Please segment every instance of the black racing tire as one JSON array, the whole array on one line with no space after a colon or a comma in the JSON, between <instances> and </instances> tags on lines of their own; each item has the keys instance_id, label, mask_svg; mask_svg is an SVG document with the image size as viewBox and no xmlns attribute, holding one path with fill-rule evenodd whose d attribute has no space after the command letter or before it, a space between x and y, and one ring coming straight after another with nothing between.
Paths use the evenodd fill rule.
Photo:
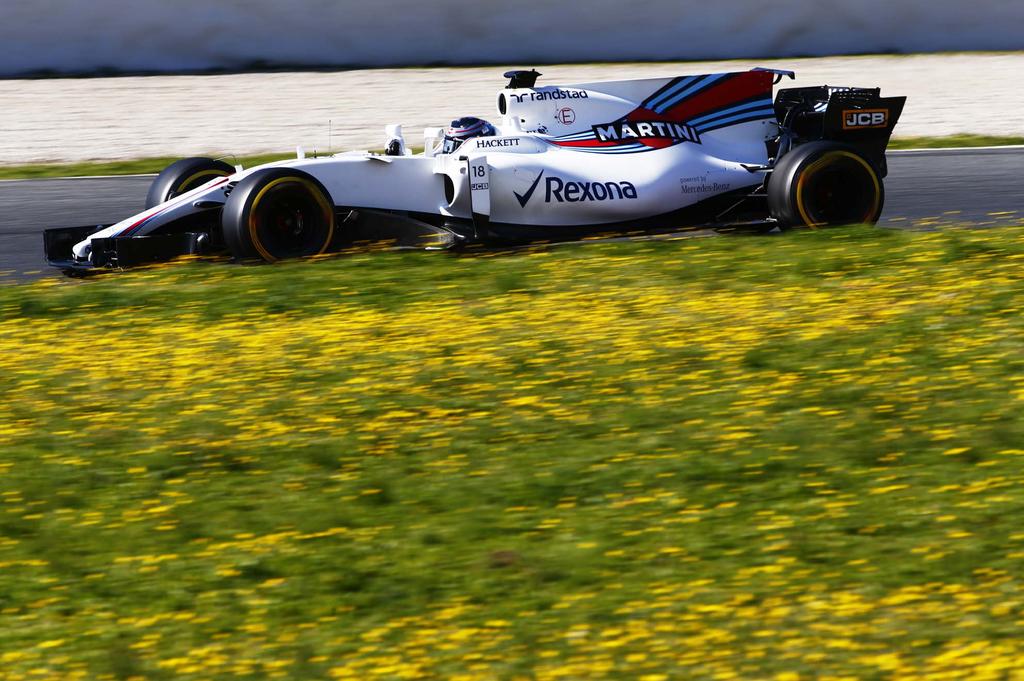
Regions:
<instances>
[{"instance_id":1,"label":"black racing tire","mask_svg":"<svg viewBox=\"0 0 1024 681\"><path fill-rule=\"evenodd\" d=\"M232 255L239 260L261 259L267 262L324 254L330 247L334 236L336 220L334 206L328 192L318 180L303 171L286 168L272 168L257 171L243 179L231 192L222 213L223 238Z\"/></svg>"},{"instance_id":2,"label":"black racing tire","mask_svg":"<svg viewBox=\"0 0 1024 681\"><path fill-rule=\"evenodd\" d=\"M800 226L813 228L859 224L876 224L881 216L885 199L884 185L878 168L856 148L845 144L827 141L818 141L799 146L784 156L773 170L767 186L769 213L783 229Z\"/></svg>"},{"instance_id":3,"label":"black racing tire","mask_svg":"<svg viewBox=\"0 0 1024 681\"><path fill-rule=\"evenodd\" d=\"M148 192L145 206L147 210L157 206L173 198L196 188L217 177L226 177L236 173L235 168L225 162L203 157L193 157L177 161L163 170L152 183Z\"/></svg>"}]
</instances>

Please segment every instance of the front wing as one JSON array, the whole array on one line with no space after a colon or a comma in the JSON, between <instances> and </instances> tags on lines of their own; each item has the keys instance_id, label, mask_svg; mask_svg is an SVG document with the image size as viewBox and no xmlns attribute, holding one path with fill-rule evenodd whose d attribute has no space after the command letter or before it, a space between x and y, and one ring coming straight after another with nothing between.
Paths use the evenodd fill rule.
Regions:
<instances>
[{"instance_id":1,"label":"front wing","mask_svg":"<svg viewBox=\"0 0 1024 681\"><path fill-rule=\"evenodd\" d=\"M157 262L184 255L195 255L205 252L209 236L204 233L182 233L141 237L133 236L92 239L92 251L88 260L75 259L72 249L75 245L110 225L90 226L50 229L44 231L44 249L47 263L68 272L86 272L102 268L124 268Z\"/></svg>"}]
</instances>

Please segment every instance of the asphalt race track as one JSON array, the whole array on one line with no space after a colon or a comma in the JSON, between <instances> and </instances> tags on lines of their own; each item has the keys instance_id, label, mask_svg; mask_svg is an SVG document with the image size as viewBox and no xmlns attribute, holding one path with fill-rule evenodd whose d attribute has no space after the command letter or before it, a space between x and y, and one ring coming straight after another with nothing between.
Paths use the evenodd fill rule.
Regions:
<instances>
[{"instance_id":1,"label":"asphalt race track","mask_svg":"<svg viewBox=\"0 0 1024 681\"><path fill-rule=\"evenodd\" d=\"M955 225L986 227L1024 223L1024 148L972 149L889 153L890 175L886 182L887 202L881 226L905 228L932 229ZM0 281L14 281L46 276L61 276L46 266L43 256L41 231L49 227L86 225L116 222L142 210L145 196L152 178L148 176L34 180L0 182Z\"/></svg>"}]
</instances>

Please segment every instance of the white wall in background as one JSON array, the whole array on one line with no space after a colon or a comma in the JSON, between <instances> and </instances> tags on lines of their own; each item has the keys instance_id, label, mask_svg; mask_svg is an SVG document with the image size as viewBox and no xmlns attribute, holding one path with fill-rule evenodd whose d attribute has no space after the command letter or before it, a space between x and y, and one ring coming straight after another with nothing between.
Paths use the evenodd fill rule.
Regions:
<instances>
[{"instance_id":1,"label":"white wall in background","mask_svg":"<svg viewBox=\"0 0 1024 681\"><path fill-rule=\"evenodd\" d=\"M681 0L233 0L0 0L0 76L39 71L88 72L104 68L125 71L176 71L218 68L243 69L256 63L295 65L375 65L516 63L523 64L592 61L709 59L862 53L1024 49L1024 0L727 0L718 3Z\"/></svg>"}]
</instances>

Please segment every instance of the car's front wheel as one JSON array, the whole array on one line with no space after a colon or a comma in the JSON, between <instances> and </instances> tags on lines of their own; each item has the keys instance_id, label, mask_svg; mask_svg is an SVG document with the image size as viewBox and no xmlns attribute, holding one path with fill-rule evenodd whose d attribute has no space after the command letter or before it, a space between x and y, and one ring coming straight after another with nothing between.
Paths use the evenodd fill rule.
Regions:
<instances>
[{"instance_id":1,"label":"car's front wheel","mask_svg":"<svg viewBox=\"0 0 1024 681\"><path fill-rule=\"evenodd\" d=\"M217 177L226 177L236 173L235 168L225 162L203 157L181 159L165 168L152 183L148 192L145 207L147 211L175 197L197 188Z\"/></svg>"},{"instance_id":2,"label":"car's front wheel","mask_svg":"<svg viewBox=\"0 0 1024 681\"><path fill-rule=\"evenodd\" d=\"M770 214L781 227L805 226L813 228L857 224L875 224L880 219L884 203L884 188L880 174L873 163L854 147L834 142L823 141L809 143L796 148L781 159L773 171L767 189Z\"/></svg>"},{"instance_id":3,"label":"car's front wheel","mask_svg":"<svg viewBox=\"0 0 1024 681\"><path fill-rule=\"evenodd\" d=\"M302 171L284 168L274 168L257 171L244 179L231 191L222 214L222 224L224 240L232 254L239 259L261 259L267 262L317 255L326 252L331 245L335 229L335 211L326 189L312 176Z\"/></svg>"}]
</instances>

